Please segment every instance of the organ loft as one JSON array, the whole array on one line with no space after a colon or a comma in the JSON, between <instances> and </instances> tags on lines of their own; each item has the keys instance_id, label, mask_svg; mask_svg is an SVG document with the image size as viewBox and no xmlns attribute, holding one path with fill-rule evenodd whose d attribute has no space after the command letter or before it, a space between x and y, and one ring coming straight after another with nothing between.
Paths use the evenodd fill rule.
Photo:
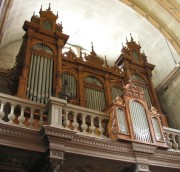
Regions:
<instances>
[{"instance_id":1,"label":"organ loft","mask_svg":"<svg viewBox=\"0 0 180 172\"><path fill-rule=\"evenodd\" d=\"M112 142L117 145L122 143L133 144L133 149L136 144L144 146L156 147L165 151L168 149L167 140L169 139L164 133L163 126L168 126L166 118L162 113L158 101L151 79L154 66L147 62L147 58L145 54L141 52L141 47L139 43L136 43L131 35L129 41L127 40L121 51L119 56L115 62L114 66L109 65L106 58L99 57L96 53L92 42L90 54L80 52L78 57L71 48L64 52L63 50L70 36L63 33L63 25L56 22L58 15L53 14L50 5L46 11L41 8L39 12L40 16L33 14L30 21L25 21L23 28L25 32L20 50L16 58L16 64L8 73L8 81L11 94L25 101L31 102L42 107L46 107L44 111L33 112L29 109L23 109L26 115L22 118L22 109L18 106L12 121L17 124L19 119L24 127L30 126L34 129L39 129L39 119L44 124L45 130L51 130L47 127L58 127L59 135L64 132L69 134L68 138L76 137L69 132L78 132L84 136L90 138L95 137L108 138L108 142ZM53 146L56 142L49 135L45 139L49 139L48 156L49 169L53 171L54 165L59 169L61 164L65 171L72 170L74 165L67 167L70 162L62 164L67 159L63 157L66 151L72 153L68 150L63 150L61 158L58 153L53 155ZM137 161L136 171L143 171ZM33 120L33 114L35 122L33 124L29 119ZM147 165L144 161L139 164ZM58 144L64 141L57 140ZM37 116L38 112L43 116ZM56 158L58 162L53 163ZM62 140L66 138L61 136ZM59 148L54 149L59 151Z\"/></svg>"}]
</instances>

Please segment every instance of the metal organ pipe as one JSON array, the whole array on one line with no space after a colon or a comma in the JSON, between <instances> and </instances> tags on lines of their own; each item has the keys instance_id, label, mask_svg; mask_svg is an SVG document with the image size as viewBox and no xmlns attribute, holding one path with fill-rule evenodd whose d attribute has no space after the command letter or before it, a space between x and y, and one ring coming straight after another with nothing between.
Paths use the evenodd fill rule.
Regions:
<instances>
[{"instance_id":1,"label":"metal organ pipe","mask_svg":"<svg viewBox=\"0 0 180 172\"><path fill-rule=\"evenodd\" d=\"M47 58L45 58L44 61L43 75L42 84L42 98L41 102L44 103L45 103L45 85L46 77L45 73L46 75L47 65Z\"/></svg>"},{"instance_id":2,"label":"metal organ pipe","mask_svg":"<svg viewBox=\"0 0 180 172\"><path fill-rule=\"evenodd\" d=\"M50 59L47 59L47 64L46 77L46 81L45 94L45 103L47 103L49 95L49 89L48 91L49 87L49 73L50 63Z\"/></svg>"},{"instance_id":3,"label":"metal organ pipe","mask_svg":"<svg viewBox=\"0 0 180 172\"><path fill-rule=\"evenodd\" d=\"M29 99L30 95L30 88L32 76L32 72L30 71L32 71L34 58L33 54L32 53L31 60L30 69L28 82L27 91L27 96Z\"/></svg>"},{"instance_id":4,"label":"metal organ pipe","mask_svg":"<svg viewBox=\"0 0 180 172\"><path fill-rule=\"evenodd\" d=\"M37 100L39 102L41 102L41 90L42 86L41 88L42 84L42 76L43 72L42 74L43 70L44 58L42 57L40 57L40 63L39 74L38 83L38 87Z\"/></svg>"},{"instance_id":5,"label":"metal organ pipe","mask_svg":"<svg viewBox=\"0 0 180 172\"><path fill-rule=\"evenodd\" d=\"M36 66L37 56L35 55L33 55L34 59L32 63L33 63L32 74L31 84L29 85L31 85L30 92L30 99L33 100L34 92L34 86L35 74Z\"/></svg>"},{"instance_id":6,"label":"metal organ pipe","mask_svg":"<svg viewBox=\"0 0 180 172\"><path fill-rule=\"evenodd\" d=\"M38 80L39 68L40 60L40 56L37 56L37 61L35 75L35 79L34 88L34 92L33 101L36 101L37 99L37 92Z\"/></svg>"},{"instance_id":7,"label":"metal organ pipe","mask_svg":"<svg viewBox=\"0 0 180 172\"><path fill-rule=\"evenodd\" d=\"M53 95L52 94L52 80L53 72L52 74L53 68L53 61L54 60L50 59L50 70L49 75L50 79L49 84L49 96Z\"/></svg>"}]
</instances>

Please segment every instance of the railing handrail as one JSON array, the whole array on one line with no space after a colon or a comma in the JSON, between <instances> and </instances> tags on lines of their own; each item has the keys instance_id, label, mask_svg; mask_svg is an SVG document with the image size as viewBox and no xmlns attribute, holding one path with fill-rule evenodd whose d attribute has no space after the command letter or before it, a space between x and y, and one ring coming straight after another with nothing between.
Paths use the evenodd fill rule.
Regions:
<instances>
[{"instance_id":1,"label":"railing handrail","mask_svg":"<svg viewBox=\"0 0 180 172\"><path fill-rule=\"evenodd\" d=\"M45 104L37 103L39 102L34 102L30 100L21 98L15 96L7 95L9 94L0 93L0 101L10 102L16 104L16 105L25 106L29 106L35 109L38 107L38 109L40 109L44 110L46 106Z\"/></svg>"},{"instance_id":2,"label":"railing handrail","mask_svg":"<svg viewBox=\"0 0 180 172\"><path fill-rule=\"evenodd\" d=\"M94 115L104 117L107 119L109 118L109 114L107 113L94 110L84 107L80 106L67 103L67 101L66 100L54 97L50 97L49 99L48 106L52 104L60 105L61 106L65 108L66 109L71 111L71 110L75 111L79 113L85 113L90 115Z\"/></svg>"},{"instance_id":3,"label":"railing handrail","mask_svg":"<svg viewBox=\"0 0 180 172\"><path fill-rule=\"evenodd\" d=\"M166 131L177 134L180 134L180 130L176 129L163 126L163 129Z\"/></svg>"}]
</instances>

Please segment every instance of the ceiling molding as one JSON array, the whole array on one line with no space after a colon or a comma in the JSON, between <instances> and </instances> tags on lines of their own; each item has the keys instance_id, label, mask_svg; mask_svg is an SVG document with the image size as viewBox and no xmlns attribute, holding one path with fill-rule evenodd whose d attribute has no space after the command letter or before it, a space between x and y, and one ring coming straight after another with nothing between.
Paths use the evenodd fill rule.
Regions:
<instances>
[{"instance_id":1,"label":"ceiling molding","mask_svg":"<svg viewBox=\"0 0 180 172\"><path fill-rule=\"evenodd\" d=\"M139 6L136 2L137 1L131 0L118 0L120 1L127 5L144 17L146 19L158 29L172 45L175 49L179 55L180 57L180 39L179 41L173 32L173 31L168 28L168 26L161 21L161 19L156 16L155 16L153 12L148 11L142 7ZM172 6L168 8L169 10L166 9L166 11L173 10L178 11L171 5ZM177 16L178 18L179 13L177 13L175 18L174 16L175 14L172 16L176 19ZM161 3L161 7L162 5L164 1L158 0L154 0L157 1L161 1L162 4ZM164 4L163 8L165 6ZM167 4L166 5L167 7Z\"/></svg>"},{"instance_id":2,"label":"ceiling molding","mask_svg":"<svg viewBox=\"0 0 180 172\"><path fill-rule=\"evenodd\" d=\"M162 0L164 1L160 0L154 0L157 2L167 10L180 24L180 12L179 8L180 10L180 5L178 4L174 1L170 0L171 1L167 0Z\"/></svg>"}]
</instances>

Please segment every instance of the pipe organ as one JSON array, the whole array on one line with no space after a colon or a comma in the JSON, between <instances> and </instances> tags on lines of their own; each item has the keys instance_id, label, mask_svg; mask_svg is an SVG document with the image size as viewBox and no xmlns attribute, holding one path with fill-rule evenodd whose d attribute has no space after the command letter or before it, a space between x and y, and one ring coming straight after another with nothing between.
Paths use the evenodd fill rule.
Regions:
<instances>
[{"instance_id":1,"label":"pipe organ","mask_svg":"<svg viewBox=\"0 0 180 172\"><path fill-rule=\"evenodd\" d=\"M90 76L85 78L85 93L86 99L87 103L86 101L86 106L91 109L94 109L100 111L104 110L106 106L104 90L103 85L99 80L92 76Z\"/></svg>"},{"instance_id":2,"label":"pipe organ","mask_svg":"<svg viewBox=\"0 0 180 172\"><path fill-rule=\"evenodd\" d=\"M162 113L155 93L151 79L151 72L155 66L147 62L147 57L140 51L141 47L131 38L121 50L121 54L113 66L109 66L106 59L99 57L94 50L93 44L90 53L83 56L81 52L79 57L70 49L62 54L62 50L70 36L62 33L62 25L56 23L58 16L53 14L50 7L46 11L40 10L40 17L34 14L30 21L25 21L23 28L26 33L21 48L17 57L15 66L9 72L9 76L14 76L13 80L9 79L14 83L14 78L18 78L18 87L16 91L17 96L37 102L47 104L49 96L54 96L58 98L66 83L71 96L68 102L77 105L82 106L99 111L104 111L110 113L110 118L108 126L109 135L112 139L142 142L150 144L154 144L165 147L164 138L161 125L161 120L163 125L167 124L166 119Z\"/></svg>"},{"instance_id":3,"label":"pipe organ","mask_svg":"<svg viewBox=\"0 0 180 172\"><path fill-rule=\"evenodd\" d=\"M27 84L27 98L32 99L30 100L36 101L42 103L47 103L49 96L52 96L52 88L53 68L53 52L50 48L43 44L35 44L32 48L30 67L28 83ZM44 54L41 53L43 50Z\"/></svg>"},{"instance_id":4,"label":"pipe organ","mask_svg":"<svg viewBox=\"0 0 180 172\"><path fill-rule=\"evenodd\" d=\"M124 92L123 98L117 97L115 101L107 110L108 113L110 113L110 119L108 125L108 130L110 138L114 140L119 140L124 141L122 140L130 141L139 142L147 144L157 145L158 147L167 148L167 147L163 133L162 125L160 121L160 115L157 110L157 109L153 107L149 110L148 105L143 92L140 88L136 87L134 83L130 81L124 88L123 92Z\"/></svg>"}]
</instances>

